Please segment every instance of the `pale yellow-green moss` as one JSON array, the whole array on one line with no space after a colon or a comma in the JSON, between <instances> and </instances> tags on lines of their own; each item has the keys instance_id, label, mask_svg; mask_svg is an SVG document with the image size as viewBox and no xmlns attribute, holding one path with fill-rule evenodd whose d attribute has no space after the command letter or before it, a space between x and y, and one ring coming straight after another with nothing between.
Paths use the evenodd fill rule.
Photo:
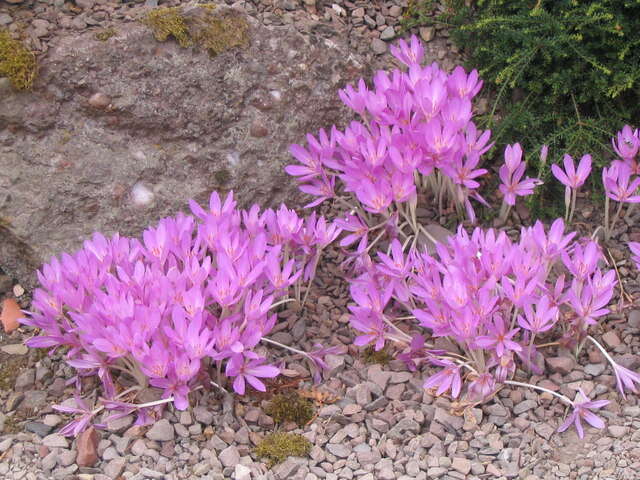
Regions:
<instances>
[{"instance_id":1,"label":"pale yellow-green moss","mask_svg":"<svg viewBox=\"0 0 640 480\"><path fill-rule=\"evenodd\" d=\"M29 50L19 41L12 38L8 31L4 30L0 30L0 77L7 77L14 88L18 90L27 90L31 89L37 70L36 58L34 53Z\"/></svg>"},{"instance_id":2,"label":"pale yellow-green moss","mask_svg":"<svg viewBox=\"0 0 640 480\"><path fill-rule=\"evenodd\" d=\"M294 456L303 457L308 455L311 448L311 444L306 438L301 435L283 432L278 432L267 435L255 448L255 452L258 457L267 459L270 467L275 465L283 461L290 456Z\"/></svg>"},{"instance_id":3,"label":"pale yellow-green moss","mask_svg":"<svg viewBox=\"0 0 640 480\"><path fill-rule=\"evenodd\" d=\"M230 10L216 11L216 7L211 4L203 4L193 7L171 7L154 9L142 19L142 23L149 27L158 41L165 41L171 38L175 39L181 47L197 47L208 51L210 55L214 56L235 47L246 47L249 42L249 25L245 17L241 13Z\"/></svg>"}]
</instances>

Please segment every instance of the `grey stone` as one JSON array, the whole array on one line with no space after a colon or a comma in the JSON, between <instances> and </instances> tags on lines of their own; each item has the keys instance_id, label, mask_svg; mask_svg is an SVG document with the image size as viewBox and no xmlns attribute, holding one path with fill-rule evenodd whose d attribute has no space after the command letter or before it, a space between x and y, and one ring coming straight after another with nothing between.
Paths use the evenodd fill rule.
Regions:
<instances>
[{"instance_id":1,"label":"grey stone","mask_svg":"<svg viewBox=\"0 0 640 480\"><path fill-rule=\"evenodd\" d=\"M44 437L50 433L53 428L52 426L48 426L41 422L34 422L32 421L25 424L25 430L36 434L41 437Z\"/></svg>"},{"instance_id":2,"label":"grey stone","mask_svg":"<svg viewBox=\"0 0 640 480\"><path fill-rule=\"evenodd\" d=\"M0 266L29 290L36 282L35 271L54 254L77 249L95 231L135 236L164 216L187 210L188 198L206 204L212 190L233 190L241 208L256 202L266 206L301 202L302 195L294 178L285 173L284 166L294 161L287 149L292 142L304 143L306 133L333 124L345 124L353 118L336 94L339 88L371 73L366 58L350 48L346 39L334 35L329 49L320 34L301 34L292 26L269 28L248 16L250 45L212 57L205 51L181 48L173 41L157 42L147 27L137 22L120 22L117 35L105 43L96 39L94 31L59 35L39 61L39 82L43 87L29 93L3 92L0 113L0 143L11 137L12 144L0 153L0 217L11 219L1 233ZM111 106L102 110L88 107L88 99L98 91L111 98ZM258 121L267 126L267 136L257 138L248 136L247 127ZM200 13L192 13L195 22Z\"/></svg>"},{"instance_id":3,"label":"grey stone","mask_svg":"<svg viewBox=\"0 0 640 480\"><path fill-rule=\"evenodd\" d=\"M66 467L71 465L75 462L77 454L76 450L64 450L58 454L58 462L61 466Z\"/></svg>"},{"instance_id":4,"label":"grey stone","mask_svg":"<svg viewBox=\"0 0 640 480\"><path fill-rule=\"evenodd\" d=\"M387 49L387 44L382 40L378 38L374 38L371 43L371 47L374 53L378 55L380 55L386 53Z\"/></svg>"},{"instance_id":5,"label":"grey stone","mask_svg":"<svg viewBox=\"0 0 640 480\"><path fill-rule=\"evenodd\" d=\"M335 444L331 443L326 445L327 450L332 454L340 458L347 458L351 452L351 450L348 446L343 443L337 443Z\"/></svg>"},{"instance_id":6,"label":"grey stone","mask_svg":"<svg viewBox=\"0 0 640 480\"><path fill-rule=\"evenodd\" d=\"M4 453L6 451L12 446L13 442L13 438L9 437L1 441L0 442L0 453Z\"/></svg>"},{"instance_id":7,"label":"grey stone","mask_svg":"<svg viewBox=\"0 0 640 480\"><path fill-rule=\"evenodd\" d=\"M394 27L390 26L386 28L381 32L380 39L384 41L393 39L395 36L395 32Z\"/></svg>"},{"instance_id":8,"label":"grey stone","mask_svg":"<svg viewBox=\"0 0 640 480\"><path fill-rule=\"evenodd\" d=\"M600 375L605 371L606 365L603 363L600 363L596 364L587 364L584 368L584 372L589 375L596 377Z\"/></svg>"},{"instance_id":9,"label":"grey stone","mask_svg":"<svg viewBox=\"0 0 640 480\"><path fill-rule=\"evenodd\" d=\"M58 461L57 453L58 452L52 451L46 455L42 460L42 468L46 471L50 471L54 469Z\"/></svg>"},{"instance_id":10,"label":"grey stone","mask_svg":"<svg viewBox=\"0 0 640 480\"><path fill-rule=\"evenodd\" d=\"M301 464L297 462L292 458L288 458L283 462L278 465L274 468L274 473L276 477L280 480L286 480L292 477L298 470Z\"/></svg>"},{"instance_id":11,"label":"grey stone","mask_svg":"<svg viewBox=\"0 0 640 480\"><path fill-rule=\"evenodd\" d=\"M62 448L68 448L69 445L67 439L63 436L57 433L54 433L47 436L42 439L42 444L48 447L53 448L57 447Z\"/></svg>"},{"instance_id":12,"label":"grey stone","mask_svg":"<svg viewBox=\"0 0 640 480\"><path fill-rule=\"evenodd\" d=\"M240 460L240 455L237 448L233 444L223 450L219 455L218 458L222 465L226 467L234 467Z\"/></svg>"},{"instance_id":13,"label":"grey stone","mask_svg":"<svg viewBox=\"0 0 640 480\"><path fill-rule=\"evenodd\" d=\"M0 25L2 26L10 24L13 20L11 16L9 14L2 12L4 13L0 13Z\"/></svg>"},{"instance_id":14,"label":"grey stone","mask_svg":"<svg viewBox=\"0 0 640 480\"><path fill-rule=\"evenodd\" d=\"M560 357L551 357L546 359L546 361L552 371L565 375L571 372L575 366L575 362L572 357L565 356Z\"/></svg>"},{"instance_id":15,"label":"grey stone","mask_svg":"<svg viewBox=\"0 0 640 480\"><path fill-rule=\"evenodd\" d=\"M526 400L519 403L513 408L513 412L517 415L521 415L520 414L537 407L537 402L534 400Z\"/></svg>"},{"instance_id":16,"label":"grey stone","mask_svg":"<svg viewBox=\"0 0 640 480\"><path fill-rule=\"evenodd\" d=\"M233 480L250 480L251 478L251 469L241 464L237 464L235 468L235 479Z\"/></svg>"},{"instance_id":17,"label":"grey stone","mask_svg":"<svg viewBox=\"0 0 640 480\"><path fill-rule=\"evenodd\" d=\"M126 464L125 458L119 457L108 462L103 468L103 473L109 477L114 480L118 478L122 472Z\"/></svg>"},{"instance_id":18,"label":"grey stone","mask_svg":"<svg viewBox=\"0 0 640 480\"><path fill-rule=\"evenodd\" d=\"M212 425L214 417L213 412L206 408L202 406L198 406L193 409L193 413L196 420L197 421L206 425Z\"/></svg>"},{"instance_id":19,"label":"grey stone","mask_svg":"<svg viewBox=\"0 0 640 480\"><path fill-rule=\"evenodd\" d=\"M18 391L23 391L29 389L29 387L33 386L35 382L35 369L31 368L23 371L17 376L15 383L15 389Z\"/></svg>"},{"instance_id":20,"label":"grey stone","mask_svg":"<svg viewBox=\"0 0 640 480\"><path fill-rule=\"evenodd\" d=\"M146 437L152 440L161 441L166 441L173 440L175 433L173 425L166 419L162 419L157 421L146 434Z\"/></svg>"}]
</instances>

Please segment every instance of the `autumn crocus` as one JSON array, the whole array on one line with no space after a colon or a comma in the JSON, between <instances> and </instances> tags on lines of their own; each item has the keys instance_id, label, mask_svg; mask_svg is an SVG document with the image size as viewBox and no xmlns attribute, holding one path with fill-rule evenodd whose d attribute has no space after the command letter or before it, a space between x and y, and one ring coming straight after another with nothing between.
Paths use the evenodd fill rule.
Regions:
<instances>
[{"instance_id":1,"label":"autumn crocus","mask_svg":"<svg viewBox=\"0 0 640 480\"><path fill-rule=\"evenodd\" d=\"M507 146L505 150L505 162L499 170L499 175L502 182L498 188L503 195L504 199L499 217L504 223L512 206L515 206L517 196L527 196L532 194L535 187L543 183L540 179L528 177L522 178L525 172L526 164L522 159L522 150L520 144L516 144Z\"/></svg>"},{"instance_id":2,"label":"autumn crocus","mask_svg":"<svg viewBox=\"0 0 640 480\"><path fill-rule=\"evenodd\" d=\"M573 159L570 155L565 155L563 160L564 170L555 164L551 166L552 173L565 187L565 222L571 222L575 209L577 190L583 185L590 173L592 161L591 156L587 154L582 157L576 169Z\"/></svg>"},{"instance_id":3,"label":"autumn crocus","mask_svg":"<svg viewBox=\"0 0 640 480\"><path fill-rule=\"evenodd\" d=\"M605 239L609 239L625 203L635 204L640 202L640 197L637 193L640 183L640 177L637 176L632 179L632 170L627 164L616 160L609 168L603 168L602 174L602 178L605 191L605 219L604 223ZM610 205L609 207L610 199L619 202L618 207L610 223L609 224Z\"/></svg>"},{"instance_id":4,"label":"autumn crocus","mask_svg":"<svg viewBox=\"0 0 640 480\"><path fill-rule=\"evenodd\" d=\"M563 432L569 428L573 423L580 438L584 438L584 432L582 423L582 419L595 428L599 429L603 429L605 425L603 420L591 411L602 408L610 403L608 400L599 400L593 401L589 399L582 389L579 389L575 400L572 402L573 410L562 425L556 431Z\"/></svg>"}]
</instances>

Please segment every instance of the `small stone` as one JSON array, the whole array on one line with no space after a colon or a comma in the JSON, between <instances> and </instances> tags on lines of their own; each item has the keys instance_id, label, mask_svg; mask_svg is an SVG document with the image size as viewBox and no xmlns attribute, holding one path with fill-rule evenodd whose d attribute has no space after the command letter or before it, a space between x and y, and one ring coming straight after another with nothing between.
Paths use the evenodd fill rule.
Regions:
<instances>
[{"instance_id":1,"label":"small stone","mask_svg":"<svg viewBox=\"0 0 640 480\"><path fill-rule=\"evenodd\" d=\"M235 466L235 480L250 480L251 478L251 469L239 463Z\"/></svg>"},{"instance_id":2,"label":"small stone","mask_svg":"<svg viewBox=\"0 0 640 480\"><path fill-rule=\"evenodd\" d=\"M212 425L214 417L213 413L204 407L198 406L193 409L193 413L196 420L197 421L206 425Z\"/></svg>"},{"instance_id":3,"label":"small stone","mask_svg":"<svg viewBox=\"0 0 640 480\"><path fill-rule=\"evenodd\" d=\"M347 458L351 452L351 449L347 447L344 443L339 443L337 444L327 444L326 447L329 452L337 457L342 458Z\"/></svg>"},{"instance_id":4,"label":"small stone","mask_svg":"<svg viewBox=\"0 0 640 480\"><path fill-rule=\"evenodd\" d=\"M27 422L25 426L25 430L37 434L40 438L44 437L50 433L53 427L45 424L41 422Z\"/></svg>"},{"instance_id":5,"label":"small stone","mask_svg":"<svg viewBox=\"0 0 640 480\"><path fill-rule=\"evenodd\" d=\"M402 7L397 5L392 5L389 10L389 14L390 16L395 18L399 17L402 13Z\"/></svg>"},{"instance_id":6,"label":"small stone","mask_svg":"<svg viewBox=\"0 0 640 480\"><path fill-rule=\"evenodd\" d=\"M125 415L125 416L111 420L107 421L107 430L111 432L118 432L123 431L129 427L134 421L133 415Z\"/></svg>"},{"instance_id":7,"label":"small stone","mask_svg":"<svg viewBox=\"0 0 640 480\"><path fill-rule=\"evenodd\" d=\"M49 415L45 415L43 419L43 423L48 426L53 428L60 424L62 422L62 418L58 415L52 414L47 414Z\"/></svg>"},{"instance_id":8,"label":"small stone","mask_svg":"<svg viewBox=\"0 0 640 480\"><path fill-rule=\"evenodd\" d=\"M350 405L346 405L343 409L343 414L347 416L355 414L361 411L362 409L361 405L355 404L348 404Z\"/></svg>"},{"instance_id":9,"label":"small stone","mask_svg":"<svg viewBox=\"0 0 640 480\"><path fill-rule=\"evenodd\" d=\"M389 26L383 30L380 35L380 39L384 41L385 40L390 40L394 38L395 36L395 31L393 27Z\"/></svg>"},{"instance_id":10,"label":"small stone","mask_svg":"<svg viewBox=\"0 0 640 480\"><path fill-rule=\"evenodd\" d=\"M222 465L226 467L233 467L240 462L240 455L237 448L232 445L223 450L219 455L218 458Z\"/></svg>"},{"instance_id":11,"label":"small stone","mask_svg":"<svg viewBox=\"0 0 640 480\"><path fill-rule=\"evenodd\" d=\"M599 364L587 364L584 368L584 372L589 375L596 377L600 375L605 371L606 365L602 363L597 363Z\"/></svg>"},{"instance_id":12,"label":"small stone","mask_svg":"<svg viewBox=\"0 0 640 480\"><path fill-rule=\"evenodd\" d=\"M534 427L535 432L539 435L547 440L552 436L555 430L553 427L545 423L539 423L541 424L536 424Z\"/></svg>"},{"instance_id":13,"label":"small stone","mask_svg":"<svg viewBox=\"0 0 640 480\"><path fill-rule=\"evenodd\" d=\"M76 5L77 5L83 9L88 10L92 9L94 7L95 1L96 0L75 0Z\"/></svg>"},{"instance_id":14,"label":"small stone","mask_svg":"<svg viewBox=\"0 0 640 480\"><path fill-rule=\"evenodd\" d=\"M99 441L99 435L93 427L90 427L79 435L76 441L77 451L77 458L76 462L79 467L92 467L97 463L98 459L97 449Z\"/></svg>"},{"instance_id":15,"label":"small stone","mask_svg":"<svg viewBox=\"0 0 640 480\"><path fill-rule=\"evenodd\" d=\"M4 453L5 452L12 446L13 442L13 438L10 437L5 439L0 442L0 453Z\"/></svg>"},{"instance_id":16,"label":"small stone","mask_svg":"<svg viewBox=\"0 0 640 480\"><path fill-rule=\"evenodd\" d=\"M34 385L35 381L35 369L31 368L21 372L16 378L15 387L15 391L22 391L27 390Z\"/></svg>"},{"instance_id":17,"label":"small stone","mask_svg":"<svg viewBox=\"0 0 640 480\"><path fill-rule=\"evenodd\" d=\"M611 436L615 438L619 438L622 437L627 434L628 430L628 427L615 425L611 425L609 426L608 427L608 431Z\"/></svg>"},{"instance_id":18,"label":"small stone","mask_svg":"<svg viewBox=\"0 0 640 480\"><path fill-rule=\"evenodd\" d=\"M173 425L166 419L162 419L157 421L146 434L146 437L152 440L161 441L166 441L173 440L175 433Z\"/></svg>"},{"instance_id":19,"label":"small stone","mask_svg":"<svg viewBox=\"0 0 640 480\"><path fill-rule=\"evenodd\" d=\"M607 331L603 336L602 334L602 339L606 345L610 348L614 348L620 345L621 341L616 332L612 330L609 331Z\"/></svg>"},{"instance_id":20,"label":"small stone","mask_svg":"<svg viewBox=\"0 0 640 480\"><path fill-rule=\"evenodd\" d=\"M108 96L101 92L97 92L90 97L88 102L91 107L98 109L105 109L111 104L111 100Z\"/></svg>"},{"instance_id":21,"label":"small stone","mask_svg":"<svg viewBox=\"0 0 640 480\"><path fill-rule=\"evenodd\" d=\"M21 297L25 292L24 288L19 284L17 284L13 286L13 292L16 297Z\"/></svg>"},{"instance_id":22,"label":"small stone","mask_svg":"<svg viewBox=\"0 0 640 480\"><path fill-rule=\"evenodd\" d=\"M300 464L291 458L289 458L274 468L274 473L276 477L280 480L286 480L291 478L299 470Z\"/></svg>"},{"instance_id":23,"label":"small stone","mask_svg":"<svg viewBox=\"0 0 640 480\"><path fill-rule=\"evenodd\" d=\"M519 403L513 408L513 412L517 415L519 415L529 410L533 409L537 407L537 402L533 400L526 400Z\"/></svg>"},{"instance_id":24,"label":"small stone","mask_svg":"<svg viewBox=\"0 0 640 480\"><path fill-rule=\"evenodd\" d=\"M112 479L117 479L122 472L126 464L126 458L119 457L108 462L103 468L103 473Z\"/></svg>"},{"instance_id":25,"label":"small stone","mask_svg":"<svg viewBox=\"0 0 640 480\"><path fill-rule=\"evenodd\" d=\"M421 38L424 42L428 42L432 40L434 38L435 34L435 28L433 27L423 27L419 29L419 33Z\"/></svg>"},{"instance_id":26,"label":"small stone","mask_svg":"<svg viewBox=\"0 0 640 480\"><path fill-rule=\"evenodd\" d=\"M565 375L571 372L575 365L575 361L570 357L562 356L560 357L551 357L546 359L546 361L552 371L558 373Z\"/></svg>"},{"instance_id":27,"label":"small stone","mask_svg":"<svg viewBox=\"0 0 640 480\"><path fill-rule=\"evenodd\" d=\"M9 344L1 347L0 350L10 355L24 355L28 353L28 348L23 344Z\"/></svg>"},{"instance_id":28,"label":"small stone","mask_svg":"<svg viewBox=\"0 0 640 480\"><path fill-rule=\"evenodd\" d=\"M471 470L471 463L468 459L464 458L455 457L452 462L452 468L465 475L467 475Z\"/></svg>"},{"instance_id":29,"label":"small stone","mask_svg":"<svg viewBox=\"0 0 640 480\"><path fill-rule=\"evenodd\" d=\"M77 453L75 450L63 450L58 456L58 461L59 465L65 467L69 466L74 463L76 459Z\"/></svg>"},{"instance_id":30,"label":"small stone","mask_svg":"<svg viewBox=\"0 0 640 480\"><path fill-rule=\"evenodd\" d=\"M191 414L188 410L183 410L185 411L180 412L180 424L187 426L191 425L193 423L192 419Z\"/></svg>"},{"instance_id":31,"label":"small stone","mask_svg":"<svg viewBox=\"0 0 640 480\"><path fill-rule=\"evenodd\" d=\"M361 18L364 17L365 13L365 9L362 7L361 7L354 9L352 12L352 16L357 18Z\"/></svg>"},{"instance_id":32,"label":"small stone","mask_svg":"<svg viewBox=\"0 0 640 480\"><path fill-rule=\"evenodd\" d=\"M385 42L378 38L374 38L371 43L371 47L374 53L378 55L381 55L387 52L387 45Z\"/></svg>"},{"instance_id":33,"label":"small stone","mask_svg":"<svg viewBox=\"0 0 640 480\"><path fill-rule=\"evenodd\" d=\"M66 438L58 433L54 433L47 436L42 439L42 444L48 447L53 448L57 447L60 448L68 448L68 442Z\"/></svg>"},{"instance_id":34,"label":"small stone","mask_svg":"<svg viewBox=\"0 0 640 480\"><path fill-rule=\"evenodd\" d=\"M52 451L43 458L42 463L42 468L46 471L50 471L54 469L56 465L58 460L56 452Z\"/></svg>"},{"instance_id":35,"label":"small stone","mask_svg":"<svg viewBox=\"0 0 640 480\"><path fill-rule=\"evenodd\" d=\"M4 26L9 24L12 23L13 19L9 14L2 12L4 13L0 13L0 26Z\"/></svg>"}]
</instances>

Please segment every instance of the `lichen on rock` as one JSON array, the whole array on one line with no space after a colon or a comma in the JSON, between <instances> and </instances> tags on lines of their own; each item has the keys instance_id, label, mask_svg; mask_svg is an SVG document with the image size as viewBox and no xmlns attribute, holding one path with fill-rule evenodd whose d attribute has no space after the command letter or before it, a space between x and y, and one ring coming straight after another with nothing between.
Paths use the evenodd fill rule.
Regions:
<instances>
[{"instance_id":1,"label":"lichen on rock","mask_svg":"<svg viewBox=\"0 0 640 480\"><path fill-rule=\"evenodd\" d=\"M236 47L247 47L249 40L249 25L243 14L231 9L217 9L213 4L205 4L192 7L170 7L154 9L142 19L142 23L151 29L157 41L165 42L171 37L175 39L181 47L196 47L207 51L211 56L215 56L223 52Z\"/></svg>"},{"instance_id":2,"label":"lichen on rock","mask_svg":"<svg viewBox=\"0 0 640 480\"><path fill-rule=\"evenodd\" d=\"M7 77L13 87L17 90L30 90L36 75L37 67L35 54L27 49L21 42L12 38L7 30L0 30L0 77Z\"/></svg>"}]
</instances>

